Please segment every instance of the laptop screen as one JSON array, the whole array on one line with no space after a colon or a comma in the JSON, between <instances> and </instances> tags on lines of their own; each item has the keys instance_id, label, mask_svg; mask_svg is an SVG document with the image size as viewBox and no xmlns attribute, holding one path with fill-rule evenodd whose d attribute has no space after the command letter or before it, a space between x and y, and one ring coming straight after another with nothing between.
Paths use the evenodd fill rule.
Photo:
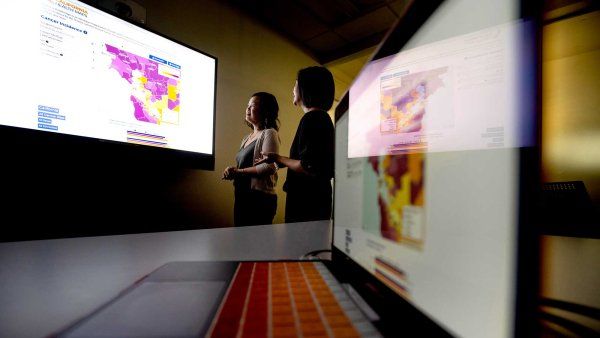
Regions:
<instances>
[{"instance_id":1,"label":"laptop screen","mask_svg":"<svg viewBox=\"0 0 600 338\"><path fill-rule=\"evenodd\" d=\"M530 60L532 26L521 14L519 1L500 1L454 0L442 3L407 42L392 54L374 58L363 68L349 90L349 108L336 122L336 150L334 246L451 334L466 337L479 337L484 332L491 337L507 337L514 332L516 297L520 198L523 184L521 154L522 149L534 147L536 138L534 105L535 89Z\"/></svg>"}]
</instances>

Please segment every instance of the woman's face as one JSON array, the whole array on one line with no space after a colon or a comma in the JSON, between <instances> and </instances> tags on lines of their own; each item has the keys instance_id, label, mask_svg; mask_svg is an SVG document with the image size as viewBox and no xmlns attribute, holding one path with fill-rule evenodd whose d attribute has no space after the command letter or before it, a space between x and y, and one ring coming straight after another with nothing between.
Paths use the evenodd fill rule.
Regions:
<instances>
[{"instance_id":1,"label":"woman's face","mask_svg":"<svg viewBox=\"0 0 600 338\"><path fill-rule=\"evenodd\" d=\"M293 90L293 104L296 106L300 106L302 102L301 101L300 95L299 94L298 83L296 80Z\"/></svg>"},{"instance_id":2,"label":"woman's face","mask_svg":"<svg viewBox=\"0 0 600 338\"><path fill-rule=\"evenodd\" d=\"M247 105L245 117L248 122L255 126L259 125L260 121L261 118L259 108L260 100L258 97L254 96L249 99L248 106Z\"/></svg>"}]
</instances>

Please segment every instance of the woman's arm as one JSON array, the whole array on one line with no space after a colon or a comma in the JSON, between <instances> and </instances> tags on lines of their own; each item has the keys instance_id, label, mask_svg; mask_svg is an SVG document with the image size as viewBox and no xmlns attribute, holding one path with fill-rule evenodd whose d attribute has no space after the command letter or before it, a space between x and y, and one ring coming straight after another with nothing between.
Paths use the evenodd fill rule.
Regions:
<instances>
[{"instance_id":1,"label":"woman's arm","mask_svg":"<svg viewBox=\"0 0 600 338\"><path fill-rule=\"evenodd\" d=\"M287 167L291 170L300 173L310 175L310 173L305 170L302 166L300 160L291 159L291 158L283 156L273 152L262 152L263 157L255 163L257 165L267 163L276 163L280 167Z\"/></svg>"},{"instance_id":2,"label":"woman's arm","mask_svg":"<svg viewBox=\"0 0 600 338\"><path fill-rule=\"evenodd\" d=\"M255 162L254 166L241 169L233 168L227 168L230 172L228 176L231 179L236 176L266 176L274 174L277 170L277 166L271 162L267 163L263 162ZM262 132L265 133L260 153L266 152L270 152L277 153L279 150L279 137L277 131L273 129L268 129Z\"/></svg>"},{"instance_id":3,"label":"woman's arm","mask_svg":"<svg viewBox=\"0 0 600 338\"><path fill-rule=\"evenodd\" d=\"M223 180L232 180L236 177L241 176L246 176L251 175L255 176L259 174L258 173L256 169L256 167L251 167L240 169L230 166L225 169L223 174L222 177Z\"/></svg>"},{"instance_id":4,"label":"woman's arm","mask_svg":"<svg viewBox=\"0 0 600 338\"><path fill-rule=\"evenodd\" d=\"M327 115L320 114L318 115L312 115L308 118L302 120L297 130L297 134L301 135L301 140L298 145L299 151L299 159L293 159L280 155L275 152L262 152L262 158L255 162L255 165L263 163L275 163L280 167L286 167L295 172L311 176L331 176L333 170L334 152L334 128L330 119Z\"/></svg>"},{"instance_id":5,"label":"woman's arm","mask_svg":"<svg viewBox=\"0 0 600 338\"><path fill-rule=\"evenodd\" d=\"M309 175L310 173L308 172L303 168L300 160L291 159L291 158L279 155L278 156L276 163L282 167L286 167L291 170L295 172Z\"/></svg>"},{"instance_id":6,"label":"woman's arm","mask_svg":"<svg viewBox=\"0 0 600 338\"><path fill-rule=\"evenodd\" d=\"M258 153L259 155L266 152L269 153L278 153L279 151L280 140L277 131L274 129L267 129L263 131L264 135L261 148ZM275 163L257 163L256 161L261 158L255 158L254 166L256 169L256 174L259 175L266 175L264 176L272 175L276 172L278 168Z\"/></svg>"}]
</instances>

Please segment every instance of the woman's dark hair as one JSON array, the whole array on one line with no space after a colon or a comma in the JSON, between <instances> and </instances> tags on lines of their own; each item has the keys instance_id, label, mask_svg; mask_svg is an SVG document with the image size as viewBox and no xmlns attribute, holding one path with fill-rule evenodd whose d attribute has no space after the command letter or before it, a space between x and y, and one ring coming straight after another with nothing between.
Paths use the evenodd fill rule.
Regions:
<instances>
[{"instance_id":1,"label":"woman's dark hair","mask_svg":"<svg viewBox=\"0 0 600 338\"><path fill-rule=\"evenodd\" d=\"M274 95L266 92L257 92L250 97L257 97L259 100L258 109L261 120L259 126L264 129L272 128L279 131L279 125L278 114L279 108L278 103ZM253 128L252 124L246 121L246 123L249 127Z\"/></svg>"},{"instance_id":2,"label":"woman's dark hair","mask_svg":"<svg viewBox=\"0 0 600 338\"><path fill-rule=\"evenodd\" d=\"M324 67L318 66L314 66L305 68L298 71L297 79L299 95L304 106L310 108L318 108L327 111L332 107L334 96L334 84L333 77L330 71Z\"/></svg>"}]
</instances>

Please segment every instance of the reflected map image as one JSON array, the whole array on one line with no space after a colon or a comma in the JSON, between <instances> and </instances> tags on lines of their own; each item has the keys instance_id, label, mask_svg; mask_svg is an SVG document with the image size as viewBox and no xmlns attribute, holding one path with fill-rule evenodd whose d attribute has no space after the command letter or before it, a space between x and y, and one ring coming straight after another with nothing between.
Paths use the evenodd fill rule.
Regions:
<instances>
[{"instance_id":1,"label":"reflected map image","mask_svg":"<svg viewBox=\"0 0 600 338\"><path fill-rule=\"evenodd\" d=\"M424 241L424 207L425 203L424 188L424 153L412 153L410 154L390 155L370 157L366 163L365 174L365 195L363 201L371 206L365 205L365 210L363 222L366 231L398 243L407 244L413 247L421 248ZM377 201L375 209L373 199Z\"/></svg>"}]
</instances>

